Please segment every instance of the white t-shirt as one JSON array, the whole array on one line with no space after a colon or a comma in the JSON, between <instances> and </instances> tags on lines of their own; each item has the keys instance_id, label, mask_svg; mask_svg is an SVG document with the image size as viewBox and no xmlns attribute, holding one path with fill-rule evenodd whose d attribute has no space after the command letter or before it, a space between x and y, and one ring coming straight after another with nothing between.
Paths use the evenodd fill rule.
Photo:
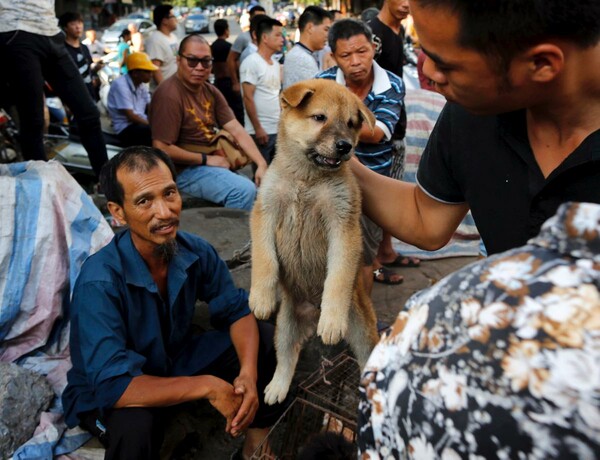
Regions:
<instances>
[{"instance_id":1,"label":"white t-shirt","mask_svg":"<svg viewBox=\"0 0 600 460\"><path fill-rule=\"evenodd\" d=\"M280 115L280 109L279 96L281 88L281 77L280 64L274 59L272 64L268 64L259 53L253 53L246 58L242 63L240 67L240 83L249 83L255 86L254 100L259 121L263 129L269 134L276 134ZM251 122L246 110L244 106L245 118L245 128L248 133L255 134L255 129Z\"/></svg>"},{"instance_id":2,"label":"white t-shirt","mask_svg":"<svg viewBox=\"0 0 600 460\"><path fill-rule=\"evenodd\" d=\"M52 36L57 35L60 31L55 12L55 0L0 0L0 32L6 32L20 30L43 36Z\"/></svg>"},{"instance_id":3,"label":"white t-shirt","mask_svg":"<svg viewBox=\"0 0 600 460\"><path fill-rule=\"evenodd\" d=\"M162 64L160 68L164 80L176 73L177 67L176 57L178 52L179 40L173 33L167 36L160 31L154 31L149 38L145 46L146 52L151 60L160 60Z\"/></svg>"}]
</instances>

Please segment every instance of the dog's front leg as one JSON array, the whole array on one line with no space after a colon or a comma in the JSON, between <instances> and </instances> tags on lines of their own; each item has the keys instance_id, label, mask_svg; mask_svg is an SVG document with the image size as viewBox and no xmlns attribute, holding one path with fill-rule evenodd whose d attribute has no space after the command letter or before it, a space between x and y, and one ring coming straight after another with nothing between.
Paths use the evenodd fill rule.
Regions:
<instances>
[{"instance_id":1,"label":"dog's front leg","mask_svg":"<svg viewBox=\"0 0 600 460\"><path fill-rule=\"evenodd\" d=\"M251 280L251 286L249 300L250 309L258 319L268 319L276 309L278 274L279 268L276 251L275 236L276 225L274 216L263 211L261 201L257 200L253 209L250 221L252 245L251 254L252 259Z\"/></svg>"},{"instance_id":2,"label":"dog's front leg","mask_svg":"<svg viewBox=\"0 0 600 460\"><path fill-rule=\"evenodd\" d=\"M360 231L349 231L343 228L332 228L329 232L329 238L327 268L327 275L325 280L321 308L321 313L317 329L317 333L325 344L334 344L339 342L346 334L348 326L348 318L354 285L360 262L361 241L360 236Z\"/></svg>"},{"instance_id":3,"label":"dog's front leg","mask_svg":"<svg viewBox=\"0 0 600 460\"><path fill-rule=\"evenodd\" d=\"M306 316L297 313L292 299L288 292L283 289L281 305L276 319L275 342L277 365L275 372L271 381L264 390L264 403L271 405L285 400L290 387L303 343L314 334L314 323L307 314Z\"/></svg>"}]
</instances>

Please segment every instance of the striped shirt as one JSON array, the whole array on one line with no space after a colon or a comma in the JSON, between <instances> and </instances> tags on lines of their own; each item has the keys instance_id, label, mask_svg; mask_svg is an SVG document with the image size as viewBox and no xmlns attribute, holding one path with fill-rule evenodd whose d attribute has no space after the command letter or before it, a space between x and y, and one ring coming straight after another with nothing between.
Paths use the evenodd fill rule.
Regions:
<instances>
[{"instance_id":1,"label":"striped shirt","mask_svg":"<svg viewBox=\"0 0 600 460\"><path fill-rule=\"evenodd\" d=\"M399 119L405 93L404 85L401 78L390 72L385 70L374 61L373 65L374 73L374 81L371 90L363 102L376 117L376 125L384 132L384 136L380 142L376 144L360 142L355 149L356 157L367 167L383 175L389 176L392 163L392 135ZM336 66L320 73L316 77L333 80L345 86L345 80L342 70Z\"/></svg>"}]
</instances>

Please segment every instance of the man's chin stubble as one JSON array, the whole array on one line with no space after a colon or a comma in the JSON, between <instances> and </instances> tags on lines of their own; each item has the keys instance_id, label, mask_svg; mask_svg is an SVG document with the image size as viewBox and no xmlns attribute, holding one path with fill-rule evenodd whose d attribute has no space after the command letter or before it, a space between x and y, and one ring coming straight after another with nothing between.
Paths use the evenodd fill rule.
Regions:
<instances>
[{"instance_id":1,"label":"man's chin stubble","mask_svg":"<svg viewBox=\"0 0 600 460\"><path fill-rule=\"evenodd\" d=\"M176 239L171 239L156 246L153 252L154 256L159 259L166 262L170 262L177 253L178 251L178 247Z\"/></svg>"}]
</instances>

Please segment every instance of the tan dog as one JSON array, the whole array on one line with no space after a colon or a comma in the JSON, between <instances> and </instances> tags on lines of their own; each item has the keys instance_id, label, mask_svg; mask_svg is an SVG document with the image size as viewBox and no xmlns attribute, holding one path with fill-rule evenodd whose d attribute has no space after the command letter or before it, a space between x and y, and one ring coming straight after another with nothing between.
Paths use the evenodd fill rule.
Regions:
<instances>
[{"instance_id":1,"label":"tan dog","mask_svg":"<svg viewBox=\"0 0 600 460\"><path fill-rule=\"evenodd\" d=\"M280 120L276 155L263 180L251 216L252 262L250 308L258 319L268 319L276 309L277 287L281 288L281 303L276 322L275 344L277 357L277 366L273 379L265 390L265 403L270 404L283 401L288 393L302 344L316 331L325 344L334 344L345 338L363 367L378 338L375 314L369 297L364 290L360 273L362 262L362 240L360 224L361 198L359 187L347 163L353 153L363 121L373 130L375 117L358 98L343 86L332 81L319 79L300 82L286 89L281 96L282 111Z\"/></svg>"}]
</instances>

